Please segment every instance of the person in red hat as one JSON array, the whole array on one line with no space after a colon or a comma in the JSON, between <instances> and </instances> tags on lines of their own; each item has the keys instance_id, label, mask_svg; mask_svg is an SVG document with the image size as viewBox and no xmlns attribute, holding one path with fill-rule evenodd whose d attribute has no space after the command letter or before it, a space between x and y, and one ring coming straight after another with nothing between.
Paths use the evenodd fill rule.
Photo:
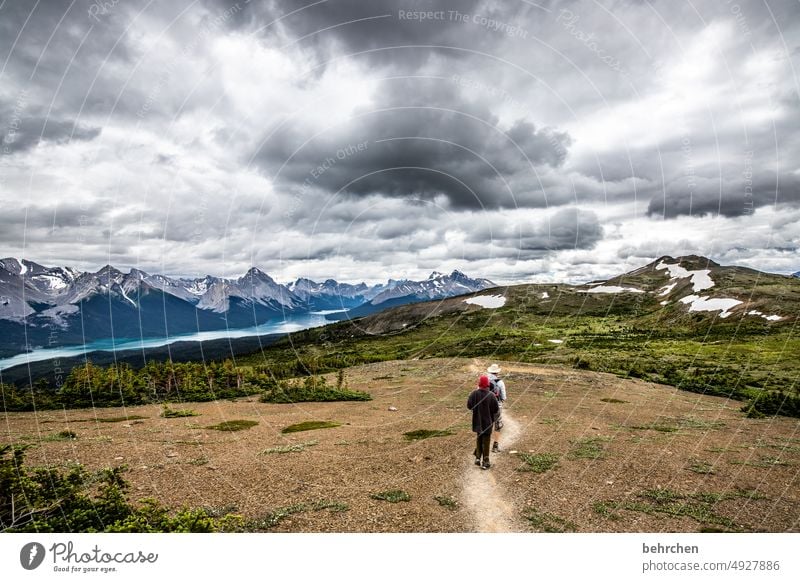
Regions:
<instances>
[{"instance_id":1,"label":"person in red hat","mask_svg":"<svg viewBox=\"0 0 800 582\"><path fill-rule=\"evenodd\" d=\"M489 390L490 384L489 378L486 374L479 376L478 387L468 396L467 408L472 411L472 429L477 435L477 444L474 452L475 458L475 464L484 469L489 469L491 465L489 459L492 430L499 411L499 406L496 396Z\"/></svg>"}]
</instances>

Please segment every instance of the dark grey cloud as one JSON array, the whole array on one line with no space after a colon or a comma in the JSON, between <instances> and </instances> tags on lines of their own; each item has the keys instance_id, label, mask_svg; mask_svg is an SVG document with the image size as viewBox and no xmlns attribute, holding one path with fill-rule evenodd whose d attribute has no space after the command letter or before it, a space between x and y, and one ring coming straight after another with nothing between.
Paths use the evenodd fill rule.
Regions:
<instances>
[{"instance_id":1,"label":"dark grey cloud","mask_svg":"<svg viewBox=\"0 0 800 582\"><path fill-rule=\"evenodd\" d=\"M82 226L96 231L103 225L102 218L105 211L104 204L100 202L93 202L82 207L76 205L66 204L61 206L55 205L47 206L35 204L24 206L20 205L4 207L4 211L0 215L0 240L7 242L12 242L23 237L27 228L56 230Z\"/></svg>"},{"instance_id":2,"label":"dark grey cloud","mask_svg":"<svg viewBox=\"0 0 800 582\"><path fill-rule=\"evenodd\" d=\"M186 59L204 54L223 27L225 14L205 11L193 0L176 0L172 2L150 2L146 0L123 0L116 2L97 0L45 0L38 2L0 2L0 62L9 61L2 73L4 86L16 88L16 94L24 94L30 109L57 119L112 119L127 124L136 124L146 117L171 118L181 109L185 111L194 105L191 95L199 71L187 66Z\"/></svg>"},{"instance_id":3,"label":"dark grey cloud","mask_svg":"<svg viewBox=\"0 0 800 582\"><path fill-rule=\"evenodd\" d=\"M210 5L227 8L240 6L229 25L240 31L255 33L276 44L296 43L306 49L314 49L323 61L346 54L362 53L359 57L371 63L398 69L412 69L420 66L434 55L444 55L453 59L469 59L471 53L457 50L462 47L474 51L490 51L509 38L527 36L526 17L532 8L524 3L502 3L483 0L370 0L330 0L323 2L297 2L293 0L273 0L269 2L244 4L235 0L211 0Z\"/></svg>"},{"instance_id":4,"label":"dark grey cloud","mask_svg":"<svg viewBox=\"0 0 800 582\"><path fill-rule=\"evenodd\" d=\"M65 144L71 141L89 141L100 135L102 128L66 120L24 116L24 112L17 114L12 112L1 115L2 125L6 130L0 145L4 154L12 154L26 151L42 142L60 144Z\"/></svg>"},{"instance_id":5,"label":"dark grey cloud","mask_svg":"<svg viewBox=\"0 0 800 582\"><path fill-rule=\"evenodd\" d=\"M0 5L0 56L8 59L8 65L3 72L7 82L12 78L19 91L25 91L33 106L38 105L47 109L52 116L72 116L82 108L86 113L98 109L108 111L120 88L113 77L126 65L130 66L134 54L125 34L125 28L132 12L144 5L137 0L115 3L86 0L51 0L38 2L5 2ZM94 18L90 14L90 9L104 5L108 7Z\"/></svg>"},{"instance_id":6,"label":"dark grey cloud","mask_svg":"<svg viewBox=\"0 0 800 582\"><path fill-rule=\"evenodd\" d=\"M592 249L603 237L603 229L595 212L574 208L564 208L557 211L551 216L515 224L500 220L496 222L485 221L472 229L467 237L467 241L474 243L490 244L507 249L513 249L521 252L542 251L553 251L573 249Z\"/></svg>"},{"instance_id":7,"label":"dark grey cloud","mask_svg":"<svg viewBox=\"0 0 800 582\"><path fill-rule=\"evenodd\" d=\"M559 167L571 142L568 134L549 127L538 128L530 121L518 120L509 128L500 127L497 118L485 104L466 101L454 84L440 80L399 80L387 81L374 98L375 106L357 113L345 124L332 127L315 136L320 129L288 124L269 137L257 153L256 159L273 176L281 166L279 179L302 191L304 185L352 195L383 195L397 197L418 197L430 199L443 194L454 208L516 207L519 194L509 183L516 176L526 175L535 182L538 167Z\"/></svg>"},{"instance_id":8,"label":"dark grey cloud","mask_svg":"<svg viewBox=\"0 0 800 582\"><path fill-rule=\"evenodd\" d=\"M800 178L795 174L783 174L778 177L774 174L759 172L751 178L738 177L732 180L699 176L681 177L668 184L665 190L653 197L649 203L647 212L650 217L674 218L683 215L689 216L718 215L729 217L746 216L752 214L760 207L781 205L800 206Z\"/></svg>"}]
</instances>

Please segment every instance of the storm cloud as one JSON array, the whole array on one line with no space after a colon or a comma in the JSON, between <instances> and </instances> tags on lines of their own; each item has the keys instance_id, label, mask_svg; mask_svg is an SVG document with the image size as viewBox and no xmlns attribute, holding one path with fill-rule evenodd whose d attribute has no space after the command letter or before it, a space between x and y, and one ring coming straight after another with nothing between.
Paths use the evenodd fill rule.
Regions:
<instances>
[{"instance_id":1,"label":"storm cloud","mask_svg":"<svg viewBox=\"0 0 800 582\"><path fill-rule=\"evenodd\" d=\"M387 84L372 100L381 106L357 111L344 123L326 128L291 125L271 134L257 154L257 159L267 168L281 168L276 177L301 190L312 186L334 192L357 195L383 194L388 196L433 198L443 194L455 208L490 208L519 206L518 196L510 182L518 175L536 175L537 167L545 165L556 168L563 163L570 140L567 134L552 128L537 128L531 121L519 120L504 129L487 106L465 101L454 85L446 80L425 82L396 80Z\"/></svg>"},{"instance_id":2,"label":"storm cloud","mask_svg":"<svg viewBox=\"0 0 800 582\"><path fill-rule=\"evenodd\" d=\"M457 269L501 282L529 280L588 280L616 274L664 254L704 254L715 260L788 272L798 271L800 192L800 99L795 72L800 68L800 20L794 0L702 1L665 7L650 2L617 2L610 8L583 0L545 2L338 0L319 2L204 0L99 2L58 0L0 3L0 183L2 256L25 256L40 263L95 268L108 262L176 275L236 275L255 264L282 280L298 277L383 280Z\"/></svg>"}]
</instances>

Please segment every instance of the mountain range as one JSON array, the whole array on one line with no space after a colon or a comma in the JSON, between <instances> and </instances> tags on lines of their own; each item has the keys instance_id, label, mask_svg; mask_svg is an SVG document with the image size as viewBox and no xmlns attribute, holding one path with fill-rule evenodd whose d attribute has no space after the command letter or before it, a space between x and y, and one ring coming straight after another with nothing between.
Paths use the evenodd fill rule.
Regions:
<instances>
[{"instance_id":1,"label":"mountain range","mask_svg":"<svg viewBox=\"0 0 800 582\"><path fill-rule=\"evenodd\" d=\"M341 283L330 279L320 283L303 277L285 286L255 266L236 279L207 276L200 278L173 278L132 268L127 274L108 264L96 272L83 272L70 267L46 267L25 259L8 258L0 260L0 357L21 353L27 348L79 345L92 340L110 338L158 338L201 331L244 328L314 312L358 310L359 314L371 313L396 305L449 297L495 287L488 279L473 279L456 270L448 275L434 272L424 281L390 280L384 284L374 285Z\"/></svg>"},{"instance_id":2,"label":"mountain range","mask_svg":"<svg viewBox=\"0 0 800 582\"><path fill-rule=\"evenodd\" d=\"M97 351L85 356L27 363L2 370L2 380L25 384L39 378L53 379L54 369L67 371L90 360L101 365L124 362L139 368L149 361L209 361L235 357L237 362L262 362L267 344L290 352L277 358L281 362L319 356L319 342L335 346L324 355L346 354L353 361L418 357L421 350L428 355L445 357L481 353L515 361L540 353L551 363L586 357L585 348L606 359L603 370L626 365L626 357L635 362L643 349L659 338L676 338L683 342L653 356L660 364L677 366L676 357L690 370L700 347L712 364L731 339L760 354L793 352L781 334L791 335L800 313L800 279L736 266L724 266L701 256L663 257L641 267L610 279L581 284L542 283L495 287L487 280L471 280L457 271L446 276L434 272L426 281L392 281L376 286L339 284L331 280L319 283L304 278L277 289L277 298L312 309L334 308L354 304L343 322L292 333L291 341L281 343L281 335L184 341L170 346L112 353ZM245 276L218 287L231 294L227 313L197 308L200 299L214 287L214 277L188 281L153 277L152 283L126 292L128 300L111 290L78 303L78 320L86 329L105 324L113 314L115 331L122 325L119 313L140 315L130 323L139 338L165 322L160 301L168 302L170 331L180 322L177 306L190 306L190 325L216 325L251 300L241 296L255 284ZM24 322L40 322L25 328L17 321L0 319L0 340L5 339L4 324L15 333L25 332L30 343L37 333L54 329L43 314L47 310L35 303L30 307L41 312L26 317ZM33 280L23 283L41 286L46 279L31 274L58 276L22 262ZM80 330L67 313L61 335ZM175 297L191 288L191 302ZM780 374L790 377L794 367L781 366ZM465 294L470 285L485 288ZM8 274L0 270L0 280L8 280ZM69 310L71 304L61 304L60 311ZM73 270L65 276L79 278ZM207 304L223 306L206 298ZM247 316L254 317L253 304Z\"/></svg>"}]
</instances>

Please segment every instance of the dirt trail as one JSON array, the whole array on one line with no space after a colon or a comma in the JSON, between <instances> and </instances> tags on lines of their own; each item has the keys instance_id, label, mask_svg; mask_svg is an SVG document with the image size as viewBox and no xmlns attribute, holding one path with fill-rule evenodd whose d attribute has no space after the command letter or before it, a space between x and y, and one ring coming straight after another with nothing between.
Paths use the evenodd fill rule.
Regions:
<instances>
[{"instance_id":1,"label":"dirt trail","mask_svg":"<svg viewBox=\"0 0 800 582\"><path fill-rule=\"evenodd\" d=\"M496 478L497 467L509 462L509 451L520 435L520 424L504 409L503 414L504 426L500 440L504 452L491 455L492 469L483 470L474 465L471 453L465 466L463 483L465 504L473 516L476 532L510 532L519 531L515 510L507 498L502 481Z\"/></svg>"}]
</instances>

